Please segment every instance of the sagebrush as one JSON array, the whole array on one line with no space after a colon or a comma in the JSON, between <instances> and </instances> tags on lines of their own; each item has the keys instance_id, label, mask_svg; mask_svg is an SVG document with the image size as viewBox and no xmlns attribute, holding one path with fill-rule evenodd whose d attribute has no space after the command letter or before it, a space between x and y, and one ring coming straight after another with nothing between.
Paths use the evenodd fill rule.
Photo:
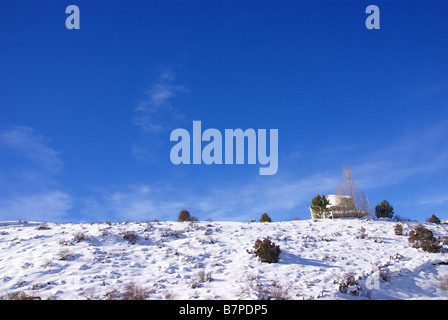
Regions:
<instances>
[{"instance_id":1,"label":"sagebrush","mask_svg":"<svg viewBox=\"0 0 448 320\"><path fill-rule=\"evenodd\" d=\"M421 224L419 224L410 231L408 240L414 248L422 248L424 251L432 253L437 253L441 251L441 245L439 245L438 241L434 236L432 231L426 228Z\"/></svg>"},{"instance_id":2,"label":"sagebrush","mask_svg":"<svg viewBox=\"0 0 448 320\"><path fill-rule=\"evenodd\" d=\"M279 256L281 252L279 245L275 245L275 243L271 242L268 238L264 238L263 240L258 239L255 241L253 253L259 258L261 262L273 263L277 263L279 260Z\"/></svg>"}]
</instances>

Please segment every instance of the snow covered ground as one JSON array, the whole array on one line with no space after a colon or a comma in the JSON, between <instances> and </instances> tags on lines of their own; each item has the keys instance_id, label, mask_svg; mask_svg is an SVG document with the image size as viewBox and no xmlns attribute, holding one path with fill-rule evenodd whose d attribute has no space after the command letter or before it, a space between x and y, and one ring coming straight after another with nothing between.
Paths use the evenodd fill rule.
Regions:
<instances>
[{"instance_id":1,"label":"snow covered ground","mask_svg":"<svg viewBox=\"0 0 448 320\"><path fill-rule=\"evenodd\" d=\"M48 223L46 228L38 228L39 223L0 222L0 296L5 299L19 292L44 299L94 299L123 298L124 293L132 289L140 289L148 299L385 299L448 299L448 261L446 244L442 253L429 253L410 247L407 235L395 236L394 227L397 222L350 219L338 220L310 220L264 223L220 222L150 222L58 224ZM279 263L261 263L249 250L253 249L254 241L267 237L281 248ZM448 235L448 225L424 224L437 236ZM416 223L403 222L404 233L407 234ZM344 293L340 290L349 279L357 282L346 284Z\"/></svg>"}]
</instances>

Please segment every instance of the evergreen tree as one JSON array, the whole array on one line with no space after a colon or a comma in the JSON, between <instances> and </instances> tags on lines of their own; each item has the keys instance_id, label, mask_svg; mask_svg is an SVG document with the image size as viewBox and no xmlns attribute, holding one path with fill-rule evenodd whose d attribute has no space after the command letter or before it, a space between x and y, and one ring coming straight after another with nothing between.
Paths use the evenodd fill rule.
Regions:
<instances>
[{"instance_id":1,"label":"evergreen tree","mask_svg":"<svg viewBox=\"0 0 448 320\"><path fill-rule=\"evenodd\" d=\"M272 220L271 219L267 213L263 213L260 219L260 222L272 222Z\"/></svg>"},{"instance_id":2,"label":"evergreen tree","mask_svg":"<svg viewBox=\"0 0 448 320\"><path fill-rule=\"evenodd\" d=\"M392 218L394 214L394 209L392 205L386 200L384 200L381 203L377 204L376 208L375 206L375 214L377 218Z\"/></svg>"},{"instance_id":3,"label":"evergreen tree","mask_svg":"<svg viewBox=\"0 0 448 320\"><path fill-rule=\"evenodd\" d=\"M328 204L329 206L329 201L325 195L321 195L317 194L313 199L311 203L310 207L315 214L315 217L320 219L321 218L325 218L328 211L327 206Z\"/></svg>"}]
</instances>

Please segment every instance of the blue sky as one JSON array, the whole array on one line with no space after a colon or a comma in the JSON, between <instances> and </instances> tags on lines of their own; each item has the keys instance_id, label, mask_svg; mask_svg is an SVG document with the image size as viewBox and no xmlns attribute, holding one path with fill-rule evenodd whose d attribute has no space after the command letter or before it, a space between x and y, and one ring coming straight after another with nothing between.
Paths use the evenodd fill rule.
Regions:
<instances>
[{"instance_id":1,"label":"blue sky","mask_svg":"<svg viewBox=\"0 0 448 320\"><path fill-rule=\"evenodd\" d=\"M79 1L43 1L3 0L0 8L0 220L18 219L52 221L176 220L180 210L185 209L200 219L248 221L266 212L275 220L310 219L308 207L315 194L332 194L340 180L343 165L350 165L357 182L374 206L385 198L394 206L396 215L421 221L434 214L443 219L448 218L448 79L447 2L442 0L334 1ZM192 131L193 120L201 120L203 129L279 129L278 173L271 176L259 176L259 165L173 165L170 160L170 133L178 127ZM72 3L80 8L80 30L67 30L65 8ZM365 8L372 3L380 8L380 30L367 30Z\"/></svg>"}]
</instances>

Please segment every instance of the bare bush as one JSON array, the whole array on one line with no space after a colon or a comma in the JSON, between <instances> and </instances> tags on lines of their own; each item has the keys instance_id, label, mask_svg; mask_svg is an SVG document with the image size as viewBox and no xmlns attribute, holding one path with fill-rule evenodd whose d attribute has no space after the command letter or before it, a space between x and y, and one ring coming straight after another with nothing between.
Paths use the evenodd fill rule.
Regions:
<instances>
[{"instance_id":1,"label":"bare bush","mask_svg":"<svg viewBox=\"0 0 448 320\"><path fill-rule=\"evenodd\" d=\"M45 222L43 223L42 223L35 229L40 230L49 230L51 229L47 223Z\"/></svg>"},{"instance_id":2,"label":"bare bush","mask_svg":"<svg viewBox=\"0 0 448 320\"><path fill-rule=\"evenodd\" d=\"M127 231L123 233L123 239L127 240L130 244L135 244L138 238L138 234L136 232L132 231Z\"/></svg>"},{"instance_id":3,"label":"bare bush","mask_svg":"<svg viewBox=\"0 0 448 320\"><path fill-rule=\"evenodd\" d=\"M105 299L108 300L119 300L121 296L121 292L116 289L109 289L104 295Z\"/></svg>"},{"instance_id":4,"label":"bare bush","mask_svg":"<svg viewBox=\"0 0 448 320\"><path fill-rule=\"evenodd\" d=\"M362 226L359 230L358 235L357 233L356 238L365 239L367 236L366 229L363 227Z\"/></svg>"},{"instance_id":5,"label":"bare bush","mask_svg":"<svg viewBox=\"0 0 448 320\"><path fill-rule=\"evenodd\" d=\"M173 236L177 238L181 238L180 237L182 233L182 232L178 230L171 230L170 228L166 228L162 233L161 236L164 237L169 237Z\"/></svg>"},{"instance_id":6,"label":"bare bush","mask_svg":"<svg viewBox=\"0 0 448 320\"><path fill-rule=\"evenodd\" d=\"M150 231L154 228L155 222L153 221L147 221L146 224L146 226L144 230L145 232Z\"/></svg>"},{"instance_id":7,"label":"bare bush","mask_svg":"<svg viewBox=\"0 0 448 320\"><path fill-rule=\"evenodd\" d=\"M444 237L439 236L438 239L438 241L442 243L444 245L448 245L448 236L442 236Z\"/></svg>"},{"instance_id":8,"label":"bare bush","mask_svg":"<svg viewBox=\"0 0 448 320\"><path fill-rule=\"evenodd\" d=\"M59 260L67 261L73 259L75 257L74 253L70 250L66 248L62 249L61 249L58 254Z\"/></svg>"},{"instance_id":9,"label":"bare bush","mask_svg":"<svg viewBox=\"0 0 448 320\"><path fill-rule=\"evenodd\" d=\"M125 290L122 294L122 300L144 300L148 299L150 295L150 291L138 285L134 282L125 285Z\"/></svg>"},{"instance_id":10,"label":"bare bush","mask_svg":"<svg viewBox=\"0 0 448 320\"><path fill-rule=\"evenodd\" d=\"M197 273L197 276L191 279L189 286L194 289L199 287L204 283L211 281L211 272L206 273L206 272L202 270Z\"/></svg>"},{"instance_id":11,"label":"bare bush","mask_svg":"<svg viewBox=\"0 0 448 320\"><path fill-rule=\"evenodd\" d=\"M44 262L43 266L44 268L53 266L53 264L54 264L52 259L46 259Z\"/></svg>"},{"instance_id":12,"label":"bare bush","mask_svg":"<svg viewBox=\"0 0 448 320\"><path fill-rule=\"evenodd\" d=\"M198 275L198 280L202 283L208 282L211 281L211 272L206 273L206 272L202 270L198 272L197 277Z\"/></svg>"},{"instance_id":13,"label":"bare bush","mask_svg":"<svg viewBox=\"0 0 448 320\"><path fill-rule=\"evenodd\" d=\"M273 281L271 287L271 295L272 299L279 300L287 300L288 298L288 287L283 286L282 284L278 283L275 281Z\"/></svg>"},{"instance_id":14,"label":"bare bush","mask_svg":"<svg viewBox=\"0 0 448 320\"><path fill-rule=\"evenodd\" d=\"M79 243L79 242L86 241L88 238L84 232L80 231L74 234L73 240Z\"/></svg>"},{"instance_id":15,"label":"bare bush","mask_svg":"<svg viewBox=\"0 0 448 320\"><path fill-rule=\"evenodd\" d=\"M445 291L448 291L448 276L442 276L444 277L439 277L439 279L437 280L439 280L438 284L439 288L440 288Z\"/></svg>"},{"instance_id":16,"label":"bare bush","mask_svg":"<svg viewBox=\"0 0 448 320\"><path fill-rule=\"evenodd\" d=\"M100 298L97 292L95 287L92 287L85 289L82 293L82 295L88 300L99 300Z\"/></svg>"},{"instance_id":17,"label":"bare bush","mask_svg":"<svg viewBox=\"0 0 448 320\"><path fill-rule=\"evenodd\" d=\"M29 295L23 291L17 291L8 293L4 296L0 296L0 300L40 300L42 299L38 296L33 296Z\"/></svg>"},{"instance_id":18,"label":"bare bush","mask_svg":"<svg viewBox=\"0 0 448 320\"><path fill-rule=\"evenodd\" d=\"M350 273L340 280L338 286L338 290L342 293L359 296L361 288L358 284L358 282L353 273Z\"/></svg>"},{"instance_id":19,"label":"bare bush","mask_svg":"<svg viewBox=\"0 0 448 320\"><path fill-rule=\"evenodd\" d=\"M436 253L440 252L442 247L438 243L437 239L434 236L432 232L421 224L419 224L414 228L410 231L408 240L414 248L422 248L425 252Z\"/></svg>"},{"instance_id":20,"label":"bare bush","mask_svg":"<svg viewBox=\"0 0 448 320\"><path fill-rule=\"evenodd\" d=\"M110 230L107 228L99 228L99 230L101 233L103 237L105 237L109 235L110 234L111 234Z\"/></svg>"},{"instance_id":21,"label":"bare bush","mask_svg":"<svg viewBox=\"0 0 448 320\"><path fill-rule=\"evenodd\" d=\"M177 296L176 293L171 290L166 290L162 293L162 297L166 300L175 300Z\"/></svg>"},{"instance_id":22,"label":"bare bush","mask_svg":"<svg viewBox=\"0 0 448 320\"><path fill-rule=\"evenodd\" d=\"M246 286L241 288L239 294L241 299L251 298L254 294L258 300L287 300L289 297L289 286L285 286L273 280L270 285L257 282L259 277L248 277Z\"/></svg>"}]
</instances>

